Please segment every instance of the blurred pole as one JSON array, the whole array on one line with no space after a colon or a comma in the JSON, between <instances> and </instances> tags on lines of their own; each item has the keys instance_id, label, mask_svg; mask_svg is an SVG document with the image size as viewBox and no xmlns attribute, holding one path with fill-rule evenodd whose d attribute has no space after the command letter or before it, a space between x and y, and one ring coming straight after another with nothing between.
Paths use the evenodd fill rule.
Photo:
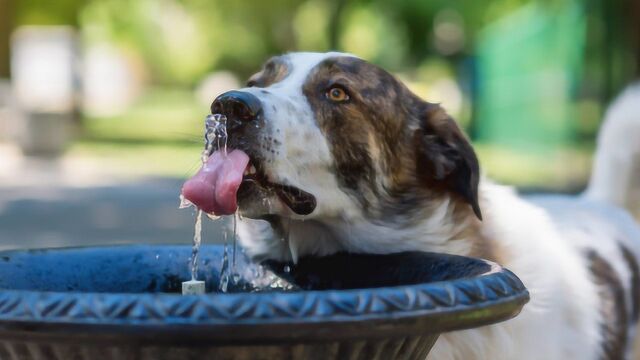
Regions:
<instances>
[{"instance_id":1,"label":"blurred pole","mask_svg":"<svg viewBox=\"0 0 640 360\"><path fill-rule=\"evenodd\" d=\"M8 78L10 73L9 65L10 63L10 56L9 54L11 29L13 21L12 17L13 13L12 4L12 0L0 0L0 78Z\"/></svg>"},{"instance_id":2,"label":"blurred pole","mask_svg":"<svg viewBox=\"0 0 640 360\"><path fill-rule=\"evenodd\" d=\"M345 7L347 0L337 0L333 2L333 7L329 21L329 46L331 50L338 50L339 42L339 37L341 33L340 24L341 16Z\"/></svg>"}]
</instances>

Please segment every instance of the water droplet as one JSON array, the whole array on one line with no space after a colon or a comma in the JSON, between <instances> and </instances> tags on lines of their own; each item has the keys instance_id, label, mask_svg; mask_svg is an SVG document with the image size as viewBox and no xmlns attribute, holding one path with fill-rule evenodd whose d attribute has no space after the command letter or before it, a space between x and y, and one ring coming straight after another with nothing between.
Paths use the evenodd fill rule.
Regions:
<instances>
[{"instance_id":1,"label":"water droplet","mask_svg":"<svg viewBox=\"0 0 640 360\"><path fill-rule=\"evenodd\" d=\"M224 149L223 150L225 154L227 150L227 119L225 115L219 114L214 114L206 116L205 120L205 151L208 155L212 152L215 139L216 150Z\"/></svg>"},{"instance_id":2,"label":"water droplet","mask_svg":"<svg viewBox=\"0 0 640 360\"><path fill-rule=\"evenodd\" d=\"M181 194L180 196L180 200L179 209L190 208L188 207L195 206Z\"/></svg>"},{"instance_id":3,"label":"water droplet","mask_svg":"<svg viewBox=\"0 0 640 360\"><path fill-rule=\"evenodd\" d=\"M206 216L211 220L219 220L220 218L221 217L213 214L207 213L206 212Z\"/></svg>"}]
</instances>

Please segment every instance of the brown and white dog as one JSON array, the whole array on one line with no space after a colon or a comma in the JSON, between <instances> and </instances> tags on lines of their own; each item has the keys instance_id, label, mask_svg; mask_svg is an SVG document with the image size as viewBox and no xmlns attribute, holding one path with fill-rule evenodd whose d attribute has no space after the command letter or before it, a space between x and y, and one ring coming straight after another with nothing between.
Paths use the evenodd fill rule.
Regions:
<instances>
[{"instance_id":1,"label":"brown and white dog","mask_svg":"<svg viewBox=\"0 0 640 360\"><path fill-rule=\"evenodd\" d=\"M609 203L621 203L640 175L630 176L626 188L613 182L617 172L630 171L640 152L640 117L617 126L615 116L607 120L597 163L595 180L586 195L575 197L553 196L522 199L510 188L494 184L481 177L477 157L464 134L440 105L421 100L388 72L356 57L339 53L294 53L270 59L260 72L251 77L246 88L223 94L212 104L212 112L227 114L229 158L210 160L211 171L188 189L198 206L209 204L209 211L223 214L235 211L237 201L242 218L239 229L241 242L252 257L296 261L297 257L346 251L381 254L408 251L430 251L486 258L498 262L516 273L530 290L531 300L518 317L504 323L441 335L430 355L430 359L625 359L629 354L639 312L640 272L637 260L640 253L640 230L632 218L623 210ZM203 186L218 185L216 193L207 198ZM624 168L610 168L612 157Z\"/></svg>"}]
</instances>

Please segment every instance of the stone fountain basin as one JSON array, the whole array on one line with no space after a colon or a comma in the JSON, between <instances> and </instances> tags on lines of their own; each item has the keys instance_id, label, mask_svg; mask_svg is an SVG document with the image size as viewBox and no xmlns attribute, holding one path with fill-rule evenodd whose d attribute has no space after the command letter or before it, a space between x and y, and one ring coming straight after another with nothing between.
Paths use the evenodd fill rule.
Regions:
<instances>
[{"instance_id":1,"label":"stone fountain basin","mask_svg":"<svg viewBox=\"0 0 640 360\"><path fill-rule=\"evenodd\" d=\"M199 359L424 359L440 333L492 324L515 317L529 298L527 290L513 273L493 263L478 259L431 253L405 253L390 255L339 254L320 258L304 258L296 265L273 262L266 263L267 271L237 255L238 278L227 293L214 292L197 296L180 296L181 282L190 278L188 267L191 247L175 245L136 245L103 247L10 251L0 252L0 359ZM199 278L207 281L209 291L218 288L223 250L222 246L203 246L200 255ZM275 273L284 279L274 284Z\"/></svg>"}]
</instances>

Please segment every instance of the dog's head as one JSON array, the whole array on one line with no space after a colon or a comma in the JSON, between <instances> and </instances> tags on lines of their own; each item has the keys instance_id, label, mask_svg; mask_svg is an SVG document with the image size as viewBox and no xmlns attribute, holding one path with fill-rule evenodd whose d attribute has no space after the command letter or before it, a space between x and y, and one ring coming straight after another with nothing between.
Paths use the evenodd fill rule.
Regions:
<instances>
[{"instance_id":1,"label":"dog's head","mask_svg":"<svg viewBox=\"0 0 640 360\"><path fill-rule=\"evenodd\" d=\"M250 158L238 195L239 211L245 217L275 221L285 218L329 222L339 219L346 222L366 220L376 224L392 223L400 228L422 220L444 202L481 217L478 201L479 168L476 156L471 146L457 125L439 105L421 100L392 75L380 68L356 57L338 53L294 53L269 59L261 71L249 78L246 88L223 94L212 103L212 112L228 116L228 148L243 150Z\"/></svg>"}]
</instances>

